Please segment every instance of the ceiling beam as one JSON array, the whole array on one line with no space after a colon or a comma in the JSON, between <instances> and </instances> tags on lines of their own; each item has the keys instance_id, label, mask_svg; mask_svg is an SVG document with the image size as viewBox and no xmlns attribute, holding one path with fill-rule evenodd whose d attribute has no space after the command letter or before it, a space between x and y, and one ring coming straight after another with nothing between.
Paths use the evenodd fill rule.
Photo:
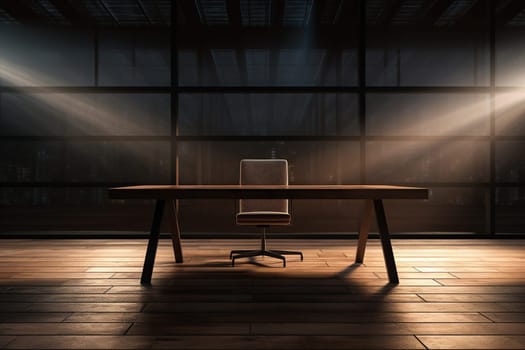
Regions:
<instances>
[{"instance_id":1,"label":"ceiling beam","mask_svg":"<svg viewBox=\"0 0 525 350\"><path fill-rule=\"evenodd\" d=\"M283 21L285 4L285 0L271 0L270 26L273 28L283 28ZM269 55L269 78L270 82L276 83L278 79L278 73L279 59L280 53L279 48L271 48Z\"/></svg>"},{"instance_id":2,"label":"ceiling beam","mask_svg":"<svg viewBox=\"0 0 525 350\"><path fill-rule=\"evenodd\" d=\"M164 19L171 15L171 11L168 13L164 13L160 10L158 2L152 1L136 0L142 8L148 18L152 24L157 22L157 24L161 21L165 24L169 24L168 19L164 23ZM170 5L170 11L172 6L177 6L177 2L171 2ZM177 14L178 12L178 8L175 8Z\"/></svg>"},{"instance_id":3,"label":"ceiling beam","mask_svg":"<svg viewBox=\"0 0 525 350\"><path fill-rule=\"evenodd\" d=\"M431 26L440 18L455 0L434 0L429 2L427 5L422 11L418 22L422 25L427 25Z\"/></svg>"},{"instance_id":4,"label":"ceiling beam","mask_svg":"<svg viewBox=\"0 0 525 350\"><path fill-rule=\"evenodd\" d=\"M191 26L198 26L202 24L201 20L201 16L194 0L178 0L176 4L180 4L183 16L186 22L186 25Z\"/></svg>"},{"instance_id":5,"label":"ceiling beam","mask_svg":"<svg viewBox=\"0 0 525 350\"><path fill-rule=\"evenodd\" d=\"M33 23L46 20L43 18L36 13L31 6L31 2L26 0L11 1L9 0L0 0L0 7L12 17L18 21L22 23Z\"/></svg>"},{"instance_id":6,"label":"ceiling beam","mask_svg":"<svg viewBox=\"0 0 525 350\"><path fill-rule=\"evenodd\" d=\"M319 26L321 22L322 13L323 7L323 2L327 0L311 0L313 1L311 10L308 23L307 22L308 27L313 28L315 28Z\"/></svg>"},{"instance_id":7,"label":"ceiling beam","mask_svg":"<svg viewBox=\"0 0 525 350\"><path fill-rule=\"evenodd\" d=\"M285 2L284 0L270 0L271 2L270 24L273 27L278 27L278 28L282 27L284 14Z\"/></svg>"},{"instance_id":8,"label":"ceiling beam","mask_svg":"<svg viewBox=\"0 0 525 350\"><path fill-rule=\"evenodd\" d=\"M470 9L470 10L465 13L464 16L457 21L457 26L462 27L484 27L488 24L489 20L489 11L488 13L489 8L488 4L491 0L477 0L477 1Z\"/></svg>"},{"instance_id":9,"label":"ceiling beam","mask_svg":"<svg viewBox=\"0 0 525 350\"><path fill-rule=\"evenodd\" d=\"M340 0L340 1L337 7L336 13L334 19L334 24L340 27L350 27L352 26L357 27L359 22L359 0Z\"/></svg>"},{"instance_id":10,"label":"ceiling beam","mask_svg":"<svg viewBox=\"0 0 525 350\"><path fill-rule=\"evenodd\" d=\"M105 0L98 0L98 1L100 5L113 20L117 25L120 25L120 21L118 19L107 5L104 1Z\"/></svg>"},{"instance_id":11,"label":"ceiling beam","mask_svg":"<svg viewBox=\"0 0 525 350\"><path fill-rule=\"evenodd\" d=\"M271 27L242 27L240 31L229 27L202 27L192 29L191 35L182 35L179 39L179 46L188 48L208 45L213 48L237 48L242 41L244 48L263 49L276 49L283 48L287 49L304 48L304 28L286 27L280 29ZM336 27L331 28L321 27L311 42L311 47L322 48L333 47L335 43L343 48L356 48L357 42L353 40L348 31L343 31ZM422 34L432 38L437 34L448 34L467 38L476 33L485 33L483 29L467 27L459 31L453 27L438 28L428 27L418 27L418 31ZM415 27L409 26L390 27L388 33L394 35L401 36L413 33ZM383 28L372 28L367 31L372 35L386 35ZM182 28L181 32L186 34L187 28Z\"/></svg>"},{"instance_id":12,"label":"ceiling beam","mask_svg":"<svg viewBox=\"0 0 525 350\"><path fill-rule=\"evenodd\" d=\"M390 1L387 1L386 4L385 8L377 23L378 25L383 26L387 26L391 25L392 20L399 11L400 8L403 1L404 0L394 0Z\"/></svg>"},{"instance_id":13,"label":"ceiling beam","mask_svg":"<svg viewBox=\"0 0 525 350\"><path fill-rule=\"evenodd\" d=\"M151 25L152 23L152 22L144 6L144 5L141 0L135 0L136 3L140 10L142 15L143 15L147 22L147 23Z\"/></svg>"},{"instance_id":14,"label":"ceiling beam","mask_svg":"<svg viewBox=\"0 0 525 350\"><path fill-rule=\"evenodd\" d=\"M501 8L496 14L496 25L500 26L504 26L509 22L517 15L525 9L525 1L521 0L512 0L507 3L505 7Z\"/></svg>"},{"instance_id":15,"label":"ceiling beam","mask_svg":"<svg viewBox=\"0 0 525 350\"><path fill-rule=\"evenodd\" d=\"M240 29L242 25L240 2L239 0L226 0L226 9L228 17L229 25L235 29ZM238 69L240 74L241 84L246 85L248 81L248 69L246 60L245 51L242 47L243 43L242 37L241 40L235 49L235 53L237 64Z\"/></svg>"},{"instance_id":16,"label":"ceiling beam","mask_svg":"<svg viewBox=\"0 0 525 350\"><path fill-rule=\"evenodd\" d=\"M70 2L66 0L49 0L54 7L72 24L82 26L87 26L95 24L87 15L87 10L82 6L80 2L75 2L79 7L72 6Z\"/></svg>"},{"instance_id":17,"label":"ceiling beam","mask_svg":"<svg viewBox=\"0 0 525 350\"><path fill-rule=\"evenodd\" d=\"M226 0L226 8L229 21L229 25L231 25L235 27L240 27L242 23L241 16L240 1L238 0Z\"/></svg>"}]
</instances>

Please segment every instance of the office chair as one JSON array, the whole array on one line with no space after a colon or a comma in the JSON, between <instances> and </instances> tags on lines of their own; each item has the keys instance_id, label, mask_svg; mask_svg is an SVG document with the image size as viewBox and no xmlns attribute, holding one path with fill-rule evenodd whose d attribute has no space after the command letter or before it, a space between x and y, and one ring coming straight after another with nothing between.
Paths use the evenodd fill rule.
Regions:
<instances>
[{"instance_id":1,"label":"office chair","mask_svg":"<svg viewBox=\"0 0 525 350\"><path fill-rule=\"evenodd\" d=\"M283 255L299 255L303 262L303 256L302 252L295 251L271 250L266 250L266 231L269 226L276 226L289 225L291 220L288 208L288 199L241 199L239 202L239 211L236 216L236 221L237 225L250 226L256 226L262 228L261 241L260 249L256 250L232 250L230 254L230 259L232 259L232 266L235 266L235 260L240 258L260 256L266 256L281 259L283 263L283 267L286 267L286 259ZM240 185L288 185L288 162L284 159L243 159L240 163Z\"/></svg>"}]
</instances>

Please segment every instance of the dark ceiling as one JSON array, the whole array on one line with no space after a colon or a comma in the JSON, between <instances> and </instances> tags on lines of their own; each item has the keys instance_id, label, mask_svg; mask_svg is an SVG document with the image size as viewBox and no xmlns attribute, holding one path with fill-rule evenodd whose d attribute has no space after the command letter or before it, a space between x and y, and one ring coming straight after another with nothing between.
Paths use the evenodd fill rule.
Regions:
<instances>
[{"instance_id":1,"label":"dark ceiling","mask_svg":"<svg viewBox=\"0 0 525 350\"><path fill-rule=\"evenodd\" d=\"M56 25L72 25L96 27L128 26L133 27L163 27L171 25L171 5L176 4L177 21L178 25L207 26L260 26L303 27L313 25L346 25L359 19L359 0L174 0L54 0L0 0L0 23L17 24L34 23ZM494 4L496 24L504 26L525 26L525 0L365 0L367 24L371 26L404 26L408 25L446 27L483 21L489 18L488 11L490 4Z\"/></svg>"}]
</instances>

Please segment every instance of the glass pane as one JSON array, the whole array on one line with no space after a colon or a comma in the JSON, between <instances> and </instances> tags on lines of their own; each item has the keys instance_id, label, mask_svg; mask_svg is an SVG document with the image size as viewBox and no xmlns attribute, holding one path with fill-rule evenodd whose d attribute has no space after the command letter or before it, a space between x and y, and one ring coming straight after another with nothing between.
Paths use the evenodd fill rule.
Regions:
<instances>
[{"instance_id":1,"label":"glass pane","mask_svg":"<svg viewBox=\"0 0 525 350\"><path fill-rule=\"evenodd\" d=\"M293 47L288 48L207 48L183 49L179 51L179 83L183 86L193 86L197 85L212 86L331 86L337 85L352 86L357 85L357 54L355 48L340 49L330 48Z\"/></svg>"},{"instance_id":2,"label":"glass pane","mask_svg":"<svg viewBox=\"0 0 525 350\"><path fill-rule=\"evenodd\" d=\"M488 210L489 190L481 188L462 188L440 187L430 189L430 195L428 200L393 200L385 201L385 208L391 232L428 232L477 233L484 234L488 232Z\"/></svg>"},{"instance_id":3,"label":"glass pane","mask_svg":"<svg viewBox=\"0 0 525 350\"><path fill-rule=\"evenodd\" d=\"M107 193L105 188L72 188L22 187L3 187L1 190L1 196L0 201L1 205L26 206L38 206L45 205L54 206L69 205L73 206L78 205L108 205Z\"/></svg>"},{"instance_id":4,"label":"glass pane","mask_svg":"<svg viewBox=\"0 0 525 350\"><path fill-rule=\"evenodd\" d=\"M64 179L65 144L60 142L35 142L13 141L5 141L0 143L0 180L8 182L54 181L59 181Z\"/></svg>"},{"instance_id":5,"label":"glass pane","mask_svg":"<svg viewBox=\"0 0 525 350\"><path fill-rule=\"evenodd\" d=\"M238 94L184 94L180 96L179 129L181 135L358 135L357 98L356 94Z\"/></svg>"},{"instance_id":6,"label":"glass pane","mask_svg":"<svg viewBox=\"0 0 525 350\"><path fill-rule=\"evenodd\" d=\"M508 233L512 233L523 234L525 231L525 215L522 214L525 212L525 187L509 187L507 188L497 188L496 193L496 231L503 234Z\"/></svg>"},{"instance_id":7,"label":"glass pane","mask_svg":"<svg viewBox=\"0 0 525 350\"><path fill-rule=\"evenodd\" d=\"M445 140L436 142L426 141L367 141L367 182L372 183L391 183L444 182L485 182L489 180L489 142L483 141L456 141Z\"/></svg>"},{"instance_id":8,"label":"glass pane","mask_svg":"<svg viewBox=\"0 0 525 350\"><path fill-rule=\"evenodd\" d=\"M523 156L523 151L525 146L525 142L515 141L498 141L496 144L496 180L502 182L521 182L525 181L525 159Z\"/></svg>"},{"instance_id":9,"label":"glass pane","mask_svg":"<svg viewBox=\"0 0 525 350\"><path fill-rule=\"evenodd\" d=\"M132 142L85 142L71 143L68 148L65 177L70 181L103 181L147 183L169 183L170 165L170 143L161 141L136 141Z\"/></svg>"},{"instance_id":10,"label":"glass pane","mask_svg":"<svg viewBox=\"0 0 525 350\"><path fill-rule=\"evenodd\" d=\"M170 69L171 65L170 60L170 50L169 31L160 31L143 32L113 32L109 31L101 32L99 36L99 85L110 86L169 86L171 81Z\"/></svg>"},{"instance_id":11,"label":"glass pane","mask_svg":"<svg viewBox=\"0 0 525 350\"><path fill-rule=\"evenodd\" d=\"M525 91L523 90L517 90L506 92L501 92L496 95L495 103L496 111L496 118L495 122L497 135L508 136L525 136Z\"/></svg>"},{"instance_id":12,"label":"glass pane","mask_svg":"<svg viewBox=\"0 0 525 350\"><path fill-rule=\"evenodd\" d=\"M415 30L411 31L396 31L386 35L384 31L370 32L368 39L368 44L366 56L366 73L367 85L374 86L487 86L489 82L489 66L488 33L452 31L433 29L430 31Z\"/></svg>"},{"instance_id":13,"label":"glass pane","mask_svg":"<svg viewBox=\"0 0 525 350\"><path fill-rule=\"evenodd\" d=\"M525 60L525 42L523 39L525 36L525 26L509 26L511 25L498 29L496 39L496 84L499 86L525 86L525 66L523 63Z\"/></svg>"},{"instance_id":14,"label":"glass pane","mask_svg":"<svg viewBox=\"0 0 525 350\"><path fill-rule=\"evenodd\" d=\"M146 234L150 227L153 214L154 205L153 201L128 200L128 201L108 199L107 188L86 188L80 187L48 188L20 187L14 188L0 187L0 221L1 233L11 232L29 231L33 234L43 231L58 230L63 234L79 234L71 230L81 230L84 235L87 230L99 231L100 233L119 230L130 231L138 231ZM166 219L161 232L168 232L167 221Z\"/></svg>"},{"instance_id":15,"label":"glass pane","mask_svg":"<svg viewBox=\"0 0 525 350\"><path fill-rule=\"evenodd\" d=\"M0 135L5 136L23 136L32 135L37 136L66 135L66 125L70 117L66 114L78 114L76 108L73 112L67 102L75 101L80 97L76 95L58 94L1 93L0 96ZM86 95L79 98L86 100Z\"/></svg>"},{"instance_id":16,"label":"glass pane","mask_svg":"<svg viewBox=\"0 0 525 350\"><path fill-rule=\"evenodd\" d=\"M0 95L0 135L29 135L33 136L90 135L100 136L107 135L126 135L153 136L170 134L170 96L166 94L115 94L39 93L28 94L20 93L5 93Z\"/></svg>"},{"instance_id":17,"label":"glass pane","mask_svg":"<svg viewBox=\"0 0 525 350\"><path fill-rule=\"evenodd\" d=\"M310 142L273 141L269 142L229 142L181 142L179 147L180 179L180 184L237 184L239 176L239 163L242 158L286 158L289 163L289 178L290 184L317 184L356 183L359 178L359 142L334 142L330 141Z\"/></svg>"},{"instance_id":18,"label":"glass pane","mask_svg":"<svg viewBox=\"0 0 525 350\"><path fill-rule=\"evenodd\" d=\"M490 128L490 102L488 94L461 93L457 94L401 94L397 93L387 94L367 94L367 134L385 136L475 136L488 135Z\"/></svg>"},{"instance_id":19,"label":"glass pane","mask_svg":"<svg viewBox=\"0 0 525 350\"><path fill-rule=\"evenodd\" d=\"M94 36L92 32L76 30L71 28L64 30L60 28L44 27L34 28L27 26L1 25L0 30L0 85L23 86L94 86Z\"/></svg>"},{"instance_id":20,"label":"glass pane","mask_svg":"<svg viewBox=\"0 0 525 350\"><path fill-rule=\"evenodd\" d=\"M0 180L12 182L47 181L65 181L76 182L80 181L103 182L169 183L170 160L169 162L170 146L169 142L140 141L130 142L106 142L102 141L84 142L9 142L1 142L0 155Z\"/></svg>"}]
</instances>

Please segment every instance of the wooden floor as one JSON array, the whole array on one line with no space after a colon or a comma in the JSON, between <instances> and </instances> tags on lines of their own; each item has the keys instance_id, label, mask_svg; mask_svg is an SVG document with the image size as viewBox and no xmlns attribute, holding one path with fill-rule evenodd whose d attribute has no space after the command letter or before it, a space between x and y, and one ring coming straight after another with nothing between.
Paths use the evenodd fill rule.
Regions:
<instances>
[{"instance_id":1,"label":"wooden floor","mask_svg":"<svg viewBox=\"0 0 525 350\"><path fill-rule=\"evenodd\" d=\"M185 263L175 265L169 241L164 239L160 244L151 287L141 287L139 281L146 241L140 240L0 240L0 348L11 349L365 349L525 349L525 240L393 240L400 279L399 286L389 286L379 244L372 239L366 252L364 265L353 265L356 240L270 240L270 247L303 250L305 257L304 263L291 256L286 269L269 257L249 263L241 260L233 269L228 259L229 250L257 247L255 240L184 240Z\"/></svg>"}]
</instances>

